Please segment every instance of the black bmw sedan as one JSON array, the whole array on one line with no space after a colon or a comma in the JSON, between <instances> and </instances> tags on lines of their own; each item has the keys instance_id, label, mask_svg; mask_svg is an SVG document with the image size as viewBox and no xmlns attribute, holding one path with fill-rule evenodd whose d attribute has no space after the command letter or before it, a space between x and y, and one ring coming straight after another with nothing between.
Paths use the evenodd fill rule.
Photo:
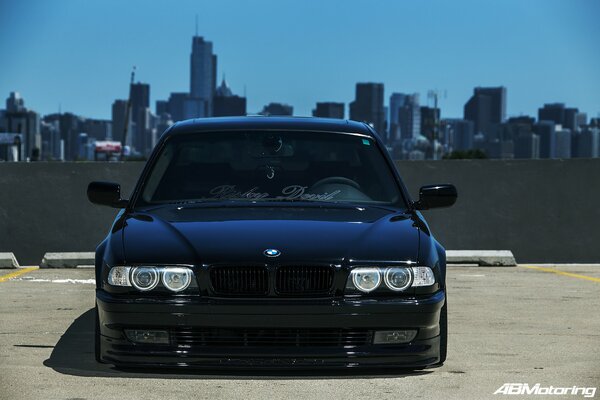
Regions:
<instances>
[{"instance_id":1,"label":"black bmw sedan","mask_svg":"<svg viewBox=\"0 0 600 400\"><path fill-rule=\"evenodd\" d=\"M129 199L122 199L118 183L91 182L87 192L91 202L121 209L108 234L96 249L96 360L120 366L263 367L397 367L420 368L442 365L446 357L447 323L445 251L432 234L420 211L454 204L457 190L450 184L423 186L418 201L412 201L377 133L367 124L335 119L259 117L193 119L175 124L162 135Z\"/></svg>"}]
</instances>

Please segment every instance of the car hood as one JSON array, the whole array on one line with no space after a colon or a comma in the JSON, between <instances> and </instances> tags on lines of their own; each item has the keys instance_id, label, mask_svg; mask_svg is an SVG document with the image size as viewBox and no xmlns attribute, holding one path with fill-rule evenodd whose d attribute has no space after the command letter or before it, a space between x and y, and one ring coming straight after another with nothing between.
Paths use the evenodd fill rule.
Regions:
<instances>
[{"instance_id":1,"label":"car hood","mask_svg":"<svg viewBox=\"0 0 600 400\"><path fill-rule=\"evenodd\" d=\"M328 208L316 207L244 207L165 207L146 212L137 212L127 215L122 232L125 261L129 263L184 264L241 263L264 263L271 260L280 263L294 263L308 260L312 262L341 263L345 261L417 261L419 241L419 232L409 214L377 207ZM277 249L282 253L275 259L269 259L264 254L265 249Z\"/></svg>"}]
</instances>

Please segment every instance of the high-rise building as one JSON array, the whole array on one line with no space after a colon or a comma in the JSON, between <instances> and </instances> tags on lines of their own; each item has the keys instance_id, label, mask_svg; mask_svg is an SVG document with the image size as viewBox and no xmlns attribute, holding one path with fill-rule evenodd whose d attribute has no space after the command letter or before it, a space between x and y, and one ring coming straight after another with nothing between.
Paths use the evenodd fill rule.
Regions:
<instances>
[{"instance_id":1,"label":"high-rise building","mask_svg":"<svg viewBox=\"0 0 600 400\"><path fill-rule=\"evenodd\" d=\"M572 149L573 152L572 157L589 158L595 158L600 157L600 128L587 126L578 134L573 136L577 138Z\"/></svg>"},{"instance_id":2,"label":"high-rise building","mask_svg":"<svg viewBox=\"0 0 600 400\"><path fill-rule=\"evenodd\" d=\"M21 148L22 153L19 159L39 160L42 145L41 132L41 124L40 115L34 111L27 109L23 99L18 92L11 92L6 101L6 111L4 114L4 123L6 132L16 134L20 134L23 141Z\"/></svg>"},{"instance_id":3,"label":"high-rise building","mask_svg":"<svg viewBox=\"0 0 600 400\"><path fill-rule=\"evenodd\" d=\"M472 121L461 119L444 119L441 123L444 134L444 139L442 142L450 151L462 151L474 149L474 125Z\"/></svg>"},{"instance_id":4,"label":"high-rise building","mask_svg":"<svg viewBox=\"0 0 600 400\"><path fill-rule=\"evenodd\" d=\"M84 126L85 118L82 117L69 112L63 113L56 113L45 115L43 121L47 123L57 124L60 134L60 149L57 149L59 154L58 160L75 160L78 155L78 139L80 133L84 132Z\"/></svg>"},{"instance_id":5,"label":"high-rise building","mask_svg":"<svg viewBox=\"0 0 600 400\"><path fill-rule=\"evenodd\" d=\"M131 118L134 123L135 128L132 134L132 145L135 150L142 155L148 155L152 149L153 145L152 133L150 105L150 85L145 83L138 82L131 85Z\"/></svg>"},{"instance_id":6,"label":"high-rise building","mask_svg":"<svg viewBox=\"0 0 600 400\"><path fill-rule=\"evenodd\" d=\"M565 103L549 103L538 109L538 121L551 121L558 125L563 125L565 121Z\"/></svg>"},{"instance_id":7,"label":"high-rise building","mask_svg":"<svg viewBox=\"0 0 600 400\"><path fill-rule=\"evenodd\" d=\"M4 133L0 132L0 162L9 161L13 161L15 162L22 161L23 149L22 151L23 139L21 134L9 133Z\"/></svg>"},{"instance_id":8,"label":"high-rise building","mask_svg":"<svg viewBox=\"0 0 600 400\"><path fill-rule=\"evenodd\" d=\"M168 113L168 101L164 100L157 100L155 103L155 112L157 116L161 116L164 113Z\"/></svg>"},{"instance_id":9,"label":"high-rise building","mask_svg":"<svg viewBox=\"0 0 600 400\"><path fill-rule=\"evenodd\" d=\"M515 150L517 153L518 141L518 137L529 137L533 132L533 127L535 123L535 119L532 117L526 116L510 117L506 122L500 125L499 130L499 134L498 138L501 140L513 140L515 144ZM523 158L529 158L527 157L520 157Z\"/></svg>"},{"instance_id":10,"label":"high-rise building","mask_svg":"<svg viewBox=\"0 0 600 400\"><path fill-rule=\"evenodd\" d=\"M88 137L89 138L102 141L112 138L112 121L108 120L105 120L88 118L84 120L82 128L83 132L87 133Z\"/></svg>"},{"instance_id":11,"label":"high-rise building","mask_svg":"<svg viewBox=\"0 0 600 400\"><path fill-rule=\"evenodd\" d=\"M186 117L185 106L186 99L189 99L189 93L180 92L176 93L171 93L168 100L167 104L168 104L167 108L168 112L171 116L173 121L175 122L187 119Z\"/></svg>"},{"instance_id":12,"label":"high-rise building","mask_svg":"<svg viewBox=\"0 0 600 400\"><path fill-rule=\"evenodd\" d=\"M355 100L350 103L350 119L363 122L370 124L381 137L385 137L385 127L386 129L384 102L384 87L383 83L356 83L356 89Z\"/></svg>"},{"instance_id":13,"label":"high-rise building","mask_svg":"<svg viewBox=\"0 0 600 400\"><path fill-rule=\"evenodd\" d=\"M515 145L514 152L514 157L520 159L536 159L540 158L540 137L531 131L520 133L514 140Z\"/></svg>"},{"instance_id":14,"label":"high-rise building","mask_svg":"<svg viewBox=\"0 0 600 400\"><path fill-rule=\"evenodd\" d=\"M260 113L261 115L270 116L293 116L293 107L289 105L281 103L269 103L268 105L264 106L262 111Z\"/></svg>"},{"instance_id":15,"label":"high-rise building","mask_svg":"<svg viewBox=\"0 0 600 400\"><path fill-rule=\"evenodd\" d=\"M157 138L157 139L174 123L169 113L163 113L159 115L158 114L158 119L156 124Z\"/></svg>"},{"instance_id":16,"label":"high-rise building","mask_svg":"<svg viewBox=\"0 0 600 400\"><path fill-rule=\"evenodd\" d=\"M389 109L388 107L389 114L388 125L389 123L388 136L388 141L392 141L399 140L400 136L399 129L399 115L400 109L405 103L407 94L401 93L392 93L389 100Z\"/></svg>"},{"instance_id":17,"label":"high-rise building","mask_svg":"<svg viewBox=\"0 0 600 400\"><path fill-rule=\"evenodd\" d=\"M533 130L540 138L540 158L556 158L556 126L554 121L543 120L539 121L534 125Z\"/></svg>"},{"instance_id":18,"label":"high-rise building","mask_svg":"<svg viewBox=\"0 0 600 400\"><path fill-rule=\"evenodd\" d=\"M26 110L24 102L24 100L21 96L19 92L11 92L6 100L6 111L10 113L13 112L21 112Z\"/></svg>"},{"instance_id":19,"label":"high-rise building","mask_svg":"<svg viewBox=\"0 0 600 400\"><path fill-rule=\"evenodd\" d=\"M438 130L439 126L440 116L440 109L431 107L422 106L420 109L420 128L421 134L431 141L440 139Z\"/></svg>"},{"instance_id":20,"label":"high-rise building","mask_svg":"<svg viewBox=\"0 0 600 400\"><path fill-rule=\"evenodd\" d=\"M485 136L487 140L493 140L497 138L497 126L506 119L506 87L475 87L473 96L467 102L464 107L464 119L469 120L474 122L475 129L476 133L481 133Z\"/></svg>"},{"instance_id":21,"label":"high-rise building","mask_svg":"<svg viewBox=\"0 0 600 400\"><path fill-rule=\"evenodd\" d=\"M421 109L419 105L419 96L417 93L413 94L393 93L390 97L390 103L389 112L390 116L389 125L389 130L387 138L387 142L391 144L403 140L412 140L417 138L421 133Z\"/></svg>"},{"instance_id":22,"label":"high-rise building","mask_svg":"<svg viewBox=\"0 0 600 400\"><path fill-rule=\"evenodd\" d=\"M208 117L212 115L212 106L213 96L216 86L217 57L213 52L213 47L212 42L205 41L203 37L195 35L192 41L192 50L190 58L190 97L192 101L188 101L188 112L199 111L199 115L194 115L194 117ZM195 104L190 104L195 101Z\"/></svg>"},{"instance_id":23,"label":"high-rise building","mask_svg":"<svg viewBox=\"0 0 600 400\"><path fill-rule=\"evenodd\" d=\"M312 115L315 117L329 118L344 119L345 115L345 104L336 102L317 102L314 110L313 108Z\"/></svg>"},{"instance_id":24,"label":"high-rise building","mask_svg":"<svg viewBox=\"0 0 600 400\"><path fill-rule=\"evenodd\" d=\"M62 143L60 135L60 128L58 119L47 123L44 119L41 123L42 149L41 158L43 160L62 160L61 155Z\"/></svg>"},{"instance_id":25,"label":"high-rise building","mask_svg":"<svg viewBox=\"0 0 600 400\"><path fill-rule=\"evenodd\" d=\"M112 138L114 141L118 141L122 143L125 130L125 119L127 107L127 100L122 100L118 99L113 102L112 107ZM127 142L125 145L131 145L132 127L132 119L130 113L128 124L129 122L127 138Z\"/></svg>"},{"instance_id":26,"label":"high-rise building","mask_svg":"<svg viewBox=\"0 0 600 400\"><path fill-rule=\"evenodd\" d=\"M234 95L227 83L224 77L220 85L217 89L213 101L213 116L217 117L222 116L242 116L246 115L246 98Z\"/></svg>"},{"instance_id":27,"label":"high-rise building","mask_svg":"<svg viewBox=\"0 0 600 400\"><path fill-rule=\"evenodd\" d=\"M415 93L415 94L406 96L404 105L400 107L399 111L398 122L400 130L400 138L403 140L407 139L411 140L415 139L421 135L421 118L419 100L419 95Z\"/></svg>"},{"instance_id":28,"label":"high-rise building","mask_svg":"<svg viewBox=\"0 0 600 400\"><path fill-rule=\"evenodd\" d=\"M567 129L557 126L556 133L556 158L567 159L571 158L572 142L572 133L570 129Z\"/></svg>"}]
</instances>

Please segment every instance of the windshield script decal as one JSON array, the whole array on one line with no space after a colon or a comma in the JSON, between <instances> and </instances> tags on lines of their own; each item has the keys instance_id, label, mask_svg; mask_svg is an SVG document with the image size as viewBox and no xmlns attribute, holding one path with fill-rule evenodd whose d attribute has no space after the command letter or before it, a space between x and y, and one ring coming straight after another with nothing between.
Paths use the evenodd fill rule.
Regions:
<instances>
[{"instance_id":1,"label":"windshield script decal","mask_svg":"<svg viewBox=\"0 0 600 400\"><path fill-rule=\"evenodd\" d=\"M261 199L290 200L328 201L333 199L342 191L338 190L318 194L306 193L307 186L296 185L292 185L284 187L281 192L281 195L273 197L270 193L264 192L260 192L257 186L245 191L238 190L235 185L220 185L210 190L209 193L212 196L207 199Z\"/></svg>"}]
</instances>

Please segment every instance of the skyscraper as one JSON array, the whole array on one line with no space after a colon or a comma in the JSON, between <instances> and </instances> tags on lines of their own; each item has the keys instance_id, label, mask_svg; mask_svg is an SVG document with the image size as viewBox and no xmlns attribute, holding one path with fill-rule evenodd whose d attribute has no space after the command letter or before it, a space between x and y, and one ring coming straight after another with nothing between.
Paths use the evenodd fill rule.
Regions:
<instances>
[{"instance_id":1,"label":"skyscraper","mask_svg":"<svg viewBox=\"0 0 600 400\"><path fill-rule=\"evenodd\" d=\"M556 129L554 121L543 120L536 123L533 128L534 132L539 136L540 140L540 146L539 154L540 158L556 158Z\"/></svg>"},{"instance_id":2,"label":"skyscraper","mask_svg":"<svg viewBox=\"0 0 600 400\"><path fill-rule=\"evenodd\" d=\"M125 118L127 106L127 100L118 99L113 102L112 107L112 140L122 142L125 128ZM128 139L126 145L130 145L128 144L131 143L131 114L128 123Z\"/></svg>"},{"instance_id":3,"label":"skyscraper","mask_svg":"<svg viewBox=\"0 0 600 400\"><path fill-rule=\"evenodd\" d=\"M483 133L486 139L490 141L496 139L496 132L497 125L503 122L506 118L506 87L475 87L473 96L467 102L464 107L464 119L469 120L474 122L475 129L476 133Z\"/></svg>"},{"instance_id":4,"label":"skyscraper","mask_svg":"<svg viewBox=\"0 0 600 400\"><path fill-rule=\"evenodd\" d=\"M136 151L143 155L149 154L153 146L152 129L150 122L150 85L148 84L138 82L131 85L131 118L135 125L134 132L131 132L132 139L131 143Z\"/></svg>"},{"instance_id":5,"label":"skyscraper","mask_svg":"<svg viewBox=\"0 0 600 400\"><path fill-rule=\"evenodd\" d=\"M350 119L368 123L376 130L379 135L385 138L385 120L384 97L384 87L383 83L356 83L356 89L355 100L350 103Z\"/></svg>"},{"instance_id":6,"label":"skyscraper","mask_svg":"<svg viewBox=\"0 0 600 400\"><path fill-rule=\"evenodd\" d=\"M212 42L205 41L203 37L197 35L193 37L192 46L192 50L190 58L190 96L191 100L197 103L194 107L189 103L187 107L190 111L193 109L200 111L201 115L195 115L195 117L208 117L212 115L212 106L213 96L216 86L217 56L213 52L213 47Z\"/></svg>"},{"instance_id":7,"label":"skyscraper","mask_svg":"<svg viewBox=\"0 0 600 400\"><path fill-rule=\"evenodd\" d=\"M517 136L515 140L514 157L520 159L536 159L540 158L540 137L536 134L530 131L528 132L522 132Z\"/></svg>"},{"instance_id":8,"label":"skyscraper","mask_svg":"<svg viewBox=\"0 0 600 400\"><path fill-rule=\"evenodd\" d=\"M556 129L556 158L567 159L571 158L572 140L572 133L569 129L565 129L561 127L558 129Z\"/></svg>"},{"instance_id":9,"label":"skyscraper","mask_svg":"<svg viewBox=\"0 0 600 400\"><path fill-rule=\"evenodd\" d=\"M421 134L431 141L435 139L439 140L438 126L440 119L440 108L433 108L424 106L420 108L420 116L421 120L420 122Z\"/></svg>"},{"instance_id":10,"label":"skyscraper","mask_svg":"<svg viewBox=\"0 0 600 400\"><path fill-rule=\"evenodd\" d=\"M21 147L22 154L20 155L20 159L24 159L29 158L33 160L39 160L39 155L41 151L42 142L41 137L41 123L39 114L26 108L23 99L18 92L11 92L6 101L6 112L4 115L6 132L20 134L25 145Z\"/></svg>"},{"instance_id":11,"label":"skyscraper","mask_svg":"<svg viewBox=\"0 0 600 400\"><path fill-rule=\"evenodd\" d=\"M345 113L344 111L345 105L344 103L330 102L317 102L314 110L313 108L312 114L314 117L331 118L344 119Z\"/></svg>"},{"instance_id":12,"label":"skyscraper","mask_svg":"<svg viewBox=\"0 0 600 400\"><path fill-rule=\"evenodd\" d=\"M546 103L543 107L538 109L538 120L541 121L545 120L548 121L553 121L555 124L560 125L574 133L579 130L581 125L585 125L587 118L586 113L580 113L578 109L565 107L565 103Z\"/></svg>"},{"instance_id":13,"label":"skyscraper","mask_svg":"<svg viewBox=\"0 0 600 400\"><path fill-rule=\"evenodd\" d=\"M600 156L600 128L586 126L581 133L580 132L577 136L576 144L572 150L574 154L572 154L573 157L590 158L595 158Z\"/></svg>"},{"instance_id":14,"label":"skyscraper","mask_svg":"<svg viewBox=\"0 0 600 400\"><path fill-rule=\"evenodd\" d=\"M281 103L269 103L268 105L264 106L262 111L260 113L261 115L272 116L293 116L293 107L289 105Z\"/></svg>"},{"instance_id":15,"label":"skyscraper","mask_svg":"<svg viewBox=\"0 0 600 400\"><path fill-rule=\"evenodd\" d=\"M217 89L213 101L213 116L217 117L222 116L242 116L246 115L246 98L234 95L227 83L224 77L221 84Z\"/></svg>"},{"instance_id":16,"label":"skyscraper","mask_svg":"<svg viewBox=\"0 0 600 400\"><path fill-rule=\"evenodd\" d=\"M419 96L417 93L413 94L393 93L390 97L390 120L388 140L389 143L397 142L403 140L407 140L416 139L421 133L421 110L419 104Z\"/></svg>"},{"instance_id":17,"label":"skyscraper","mask_svg":"<svg viewBox=\"0 0 600 400\"><path fill-rule=\"evenodd\" d=\"M565 118L565 103L546 103L543 107L538 109L538 121L551 121L557 124L563 125Z\"/></svg>"},{"instance_id":18,"label":"skyscraper","mask_svg":"<svg viewBox=\"0 0 600 400\"><path fill-rule=\"evenodd\" d=\"M442 142L450 149L454 151L464 151L473 149L474 145L474 125L472 121L461 119L446 119L441 122L444 133L444 139Z\"/></svg>"},{"instance_id":19,"label":"skyscraper","mask_svg":"<svg viewBox=\"0 0 600 400\"><path fill-rule=\"evenodd\" d=\"M109 120L103 120L99 119L87 118L83 123L82 127L82 131L88 135L88 138L103 141L112 138L112 122Z\"/></svg>"}]
</instances>

